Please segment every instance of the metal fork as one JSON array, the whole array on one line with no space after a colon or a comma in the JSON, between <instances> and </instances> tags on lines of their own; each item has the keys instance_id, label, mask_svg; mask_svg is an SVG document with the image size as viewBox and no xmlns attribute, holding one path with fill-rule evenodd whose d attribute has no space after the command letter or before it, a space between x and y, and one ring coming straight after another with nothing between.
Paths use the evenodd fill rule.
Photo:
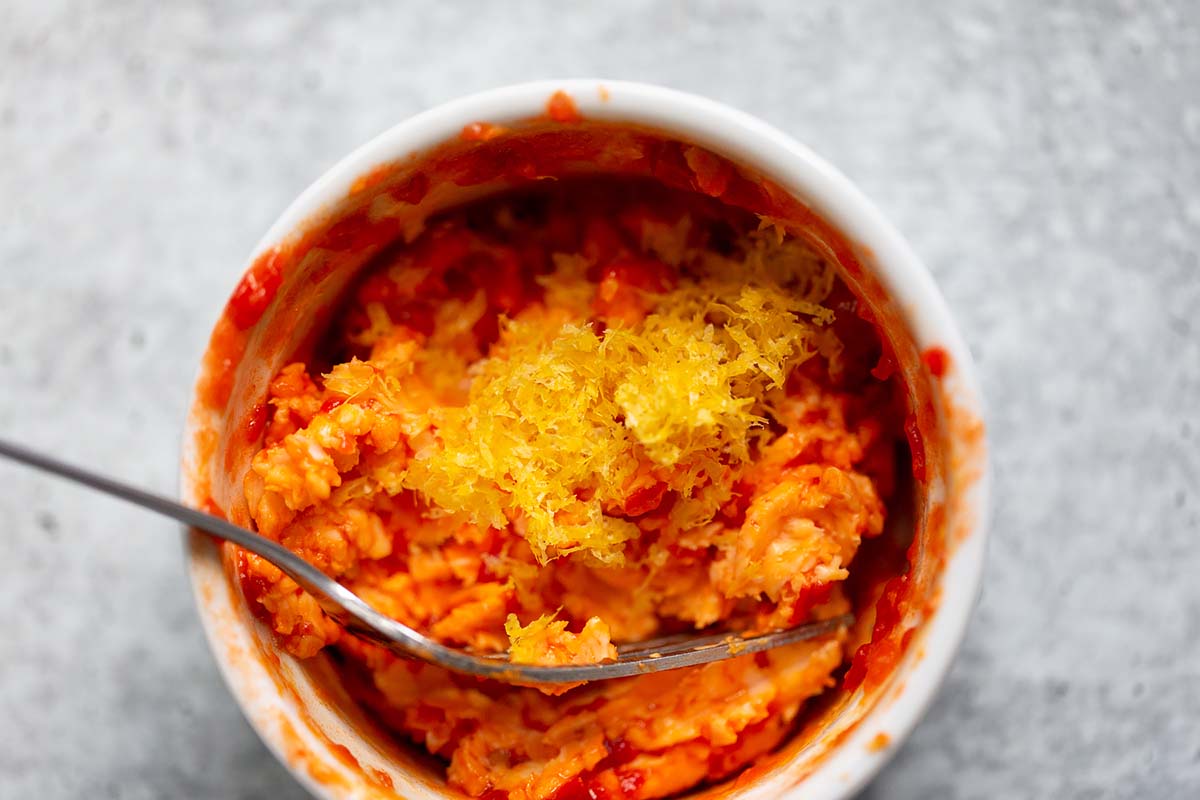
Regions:
<instances>
[{"instance_id":1,"label":"metal fork","mask_svg":"<svg viewBox=\"0 0 1200 800\"><path fill-rule=\"evenodd\" d=\"M278 543L217 517L0 439L0 456L84 485L148 509L235 544L271 562L316 599L323 611L352 634L380 645L402 657L414 658L460 672L520 684L558 684L611 679L698 665L762 651L833 633L854 621L851 614L778 631L748 637L730 632L677 635L619 646L617 660L587 665L544 666L509 662L506 654L485 654L448 647L379 612L341 584Z\"/></svg>"}]
</instances>

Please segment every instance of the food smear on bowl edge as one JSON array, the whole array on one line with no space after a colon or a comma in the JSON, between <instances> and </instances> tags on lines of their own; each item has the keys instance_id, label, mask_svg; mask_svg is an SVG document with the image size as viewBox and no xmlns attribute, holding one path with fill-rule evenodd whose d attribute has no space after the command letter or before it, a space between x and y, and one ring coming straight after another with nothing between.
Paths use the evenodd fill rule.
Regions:
<instances>
[{"instance_id":1,"label":"food smear on bowl edge","mask_svg":"<svg viewBox=\"0 0 1200 800\"><path fill-rule=\"evenodd\" d=\"M611 655L611 644L718 623L751 630L793 624L854 608L875 636L855 632L704 667L577 687L559 696L459 676L397 658L340 633L291 582L254 556L238 553L231 560L250 606L294 656L330 651L359 699L384 726L446 760L450 785L486 797L656 797L729 776L777 747L802 722L808 702L838 682L882 681L911 638L909 565L931 541L881 536L889 506L914 486L897 466L934 426L928 406L916 411L882 327L856 295L867 279L847 243L789 196L705 150L628 128L581 125L572 117L562 126L485 129L411 167L378 170L354 188L415 205L438 183L513 182L510 190L419 221L351 212L260 258L239 286L215 335L202 400L217 417L230 411L234 368L287 269L305 268L318 283L336 271L340 255L369 252L370 260L337 306L324 307L321 337L310 337L226 437L225 465L245 460L245 508L260 531L298 551L378 607L448 643L503 652L537 663L577 663ZM564 165L591 158L621 177L571 178ZM912 465L920 487L937 476L936 462Z\"/></svg>"}]
</instances>

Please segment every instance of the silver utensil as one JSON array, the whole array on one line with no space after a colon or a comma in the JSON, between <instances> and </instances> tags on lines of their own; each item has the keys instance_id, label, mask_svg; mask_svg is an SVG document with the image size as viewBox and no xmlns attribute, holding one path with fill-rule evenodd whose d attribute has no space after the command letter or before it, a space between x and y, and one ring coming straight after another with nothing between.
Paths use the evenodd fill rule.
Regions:
<instances>
[{"instance_id":1,"label":"silver utensil","mask_svg":"<svg viewBox=\"0 0 1200 800\"><path fill-rule=\"evenodd\" d=\"M383 646L399 656L417 659L463 673L523 684L554 684L611 679L697 665L770 649L832 633L853 621L849 615L759 635L742 636L735 633L683 634L619 646L617 660L598 664L549 666L511 663L505 654L483 654L445 646L411 628L376 611L354 593L278 543L217 517L0 439L0 456L84 485L148 509L235 544L271 562L317 600L323 611L352 634Z\"/></svg>"}]
</instances>

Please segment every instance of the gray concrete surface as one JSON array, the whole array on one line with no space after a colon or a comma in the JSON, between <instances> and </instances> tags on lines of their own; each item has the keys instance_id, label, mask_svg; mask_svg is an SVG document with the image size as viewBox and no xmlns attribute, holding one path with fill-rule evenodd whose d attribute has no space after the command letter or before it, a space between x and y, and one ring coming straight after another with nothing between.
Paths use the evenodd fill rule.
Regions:
<instances>
[{"instance_id":1,"label":"gray concrete surface","mask_svg":"<svg viewBox=\"0 0 1200 800\"><path fill-rule=\"evenodd\" d=\"M1179 798L1200 796L1200 319L1200 6L1190 2L909 2L493 3L265 5L21 0L0 11L0 435L42 445L165 493L174 489L179 427L198 354L242 259L286 203L338 157L385 127L421 109L476 89L538 77L600 75L651 81L707 94L764 117L841 165L901 227L935 273L978 359L990 404L998 499L985 592L965 647L937 704L867 798ZM174 525L0 464L0 796L7 798L301 798L302 792L259 744L220 682L189 601Z\"/></svg>"}]
</instances>

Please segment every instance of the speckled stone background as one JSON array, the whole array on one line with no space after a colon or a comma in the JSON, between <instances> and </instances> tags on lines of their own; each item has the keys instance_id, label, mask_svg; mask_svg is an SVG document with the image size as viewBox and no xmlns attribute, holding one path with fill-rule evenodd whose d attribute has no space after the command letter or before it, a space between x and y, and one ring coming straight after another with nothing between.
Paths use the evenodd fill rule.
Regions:
<instances>
[{"instance_id":1,"label":"speckled stone background","mask_svg":"<svg viewBox=\"0 0 1200 800\"><path fill-rule=\"evenodd\" d=\"M20 0L0 6L0 435L34 443L165 493L174 490L179 430L198 355L245 256L286 203L342 154L411 113L473 90L532 78L595 75L646 80L706 94L763 117L835 161L897 222L936 275L978 360L990 406L997 503L984 594L962 654L931 713L865 796L869 798L1180 798L1200 796L1200 278L1200 6L1192 2L781 2L433 3L419 6L334 2L284 10L263 4ZM299 798L304 794L260 744L222 685L192 608L175 525L27 472L0 464L0 798Z\"/></svg>"}]
</instances>

